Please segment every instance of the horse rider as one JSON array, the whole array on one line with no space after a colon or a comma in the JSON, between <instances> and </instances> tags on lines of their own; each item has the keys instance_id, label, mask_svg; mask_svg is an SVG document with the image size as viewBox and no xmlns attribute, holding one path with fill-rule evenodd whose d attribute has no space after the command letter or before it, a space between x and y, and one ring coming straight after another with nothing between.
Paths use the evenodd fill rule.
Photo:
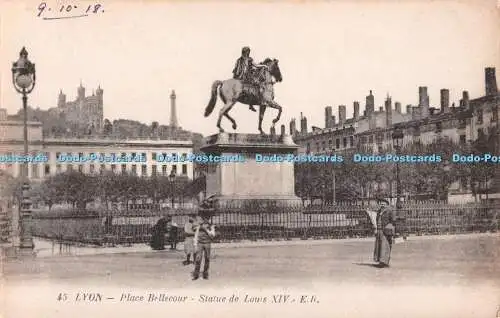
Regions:
<instances>
[{"instance_id":1,"label":"horse rider","mask_svg":"<svg viewBox=\"0 0 500 318\"><path fill-rule=\"evenodd\" d=\"M252 57L250 57L250 47L246 46L242 48L242 55L237 60L235 66L233 70L233 78L240 80L244 83L247 83L258 86L260 94L263 94L263 89L257 79L252 77L252 73L253 69L259 69L268 66L263 64L255 64ZM253 111L256 111L252 104L248 108Z\"/></svg>"}]
</instances>

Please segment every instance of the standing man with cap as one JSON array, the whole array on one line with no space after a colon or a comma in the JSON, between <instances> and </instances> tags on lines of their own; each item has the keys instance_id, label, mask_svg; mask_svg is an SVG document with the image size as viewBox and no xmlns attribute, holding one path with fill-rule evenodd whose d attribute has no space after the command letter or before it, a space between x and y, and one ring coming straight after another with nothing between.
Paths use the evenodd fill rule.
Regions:
<instances>
[{"instance_id":1,"label":"standing man with cap","mask_svg":"<svg viewBox=\"0 0 500 318\"><path fill-rule=\"evenodd\" d=\"M374 261L378 264L375 266L382 268L389 267L391 252L395 234L396 215L394 210L389 207L389 201L380 198L377 202L379 207L377 211L367 211L374 226L375 230L375 238L376 236L374 251Z\"/></svg>"},{"instance_id":2,"label":"standing man with cap","mask_svg":"<svg viewBox=\"0 0 500 318\"><path fill-rule=\"evenodd\" d=\"M203 257L204 261L203 278L208 280L208 272L210 264L211 245L212 241L215 236L215 227L209 223L209 215L203 213L202 218L202 222L197 226L196 226L194 239L195 261L195 267L192 279L196 281L199 277L202 258Z\"/></svg>"}]
</instances>

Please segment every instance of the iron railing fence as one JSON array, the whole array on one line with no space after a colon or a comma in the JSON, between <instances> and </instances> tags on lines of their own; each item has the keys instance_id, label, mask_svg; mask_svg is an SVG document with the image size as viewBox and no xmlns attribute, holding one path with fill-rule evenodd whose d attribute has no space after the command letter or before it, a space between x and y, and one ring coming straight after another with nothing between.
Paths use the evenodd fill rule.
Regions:
<instances>
[{"instance_id":1,"label":"iron railing fence","mask_svg":"<svg viewBox=\"0 0 500 318\"><path fill-rule=\"evenodd\" d=\"M233 203L214 208L210 218L216 229L217 235L216 240L220 242L228 242L246 240L289 240L295 238L307 239L367 237L373 235L373 228L366 212L367 205L356 203L303 207L302 205L264 204ZM187 221L189 215L196 215L198 210L174 210L164 211L157 209L130 209L125 211L81 213L61 213L54 215L50 213L34 213L33 231L35 236L53 240L89 244L120 244L149 243L153 226L161 217L169 215L180 228L175 240L183 240L183 226ZM403 204L398 213L399 220L396 227L399 235L426 235L499 231L500 205L475 203L471 204L447 204L440 202L413 202Z\"/></svg>"}]
</instances>

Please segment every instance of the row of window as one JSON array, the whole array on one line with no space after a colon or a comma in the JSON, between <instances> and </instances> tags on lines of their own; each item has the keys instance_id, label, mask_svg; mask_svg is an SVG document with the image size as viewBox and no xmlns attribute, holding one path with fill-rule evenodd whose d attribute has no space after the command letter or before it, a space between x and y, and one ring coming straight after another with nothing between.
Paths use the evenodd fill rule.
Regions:
<instances>
[{"instance_id":1,"label":"row of window","mask_svg":"<svg viewBox=\"0 0 500 318\"><path fill-rule=\"evenodd\" d=\"M476 112L477 123L480 124L484 123L483 122L483 111L482 109L478 109ZM491 118L491 122L497 122L498 120L498 113L497 109L493 109Z\"/></svg>"},{"instance_id":2,"label":"row of window","mask_svg":"<svg viewBox=\"0 0 500 318\"><path fill-rule=\"evenodd\" d=\"M354 145L354 136L349 136L349 138L345 137L342 140L343 149L344 148L353 147ZM340 149L341 147L341 140L342 139L338 138L335 141L335 148L333 146L333 141L331 138L328 142L328 148L330 149ZM316 142L316 148L318 152L323 150L323 151L327 149L327 146L326 141L322 141L320 145L320 142ZM307 152L311 151L310 147L311 149L310 143L307 143L306 148L307 146Z\"/></svg>"},{"instance_id":3,"label":"row of window","mask_svg":"<svg viewBox=\"0 0 500 318\"><path fill-rule=\"evenodd\" d=\"M384 136L382 135L371 135L369 136L361 136L360 139L361 144L372 144L376 141L382 141ZM349 145L354 148L354 137L350 136L349 140L349 144L346 137L343 138L343 148L347 148ZM332 147L332 140L330 139L328 143L328 149L337 149L341 148L340 145L340 139L336 139L335 148ZM316 144L317 151L326 151L326 142L324 141L320 144L318 141ZM481 138L485 136L484 128L478 128L477 131L477 137ZM442 132L442 125L439 121L436 125L436 132ZM466 135L460 135L459 139L462 144L466 143ZM414 136L420 136L420 130L418 129L414 131ZM311 152L309 142L307 145L307 152ZM493 128L489 127L488 129L488 133L491 134ZM390 133L387 134L390 135L385 137L391 138Z\"/></svg>"},{"instance_id":4,"label":"row of window","mask_svg":"<svg viewBox=\"0 0 500 318\"><path fill-rule=\"evenodd\" d=\"M166 165L151 165L151 175L157 175L168 176L170 173L177 174L177 165L173 165L171 170L169 172ZM43 172L44 176L49 176L51 173L51 165L49 164L42 165L36 164L31 164L31 177L36 179L41 177L40 172L40 166L43 166ZM64 165L67 171L72 171L76 169L80 172L84 173L84 165L65 164L67 165L57 164L56 167L56 173L62 173ZM130 171L132 174L142 176L147 176L147 165L140 165L140 171L138 171L138 165L133 164ZM88 172L91 174L98 173L96 172L102 173L107 170L105 164L95 165L90 163ZM116 165L111 163L110 170L114 173L120 172L123 173L128 172L126 164ZM181 175L187 175L188 171L187 164L182 164L181 169ZM9 164L6 169L12 171L14 165Z\"/></svg>"},{"instance_id":5,"label":"row of window","mask_svg":"<svg viewBox=\"0 0 500 318\"><path fill-rule=\"evenodd\" d=\"M139 156L143 158L146 162L148 159L147 153L144 152L140 153L133 152L131 153L122 152L120 155L121 158L124 158L130 155L131 157L135 157ZM55 157L55 158L59 158L62 154L69 156L78 155L78 157L84 157L86 154L82 152L72 154L74 153L68 152L69 153L61 152L56 152ZM159 153L153 152L151 155L151 160L155 161L160 154L163 157L167 157L167 156L175 154L176 155L180 155L177 153ZM111 154L102 153L96 154L98 153L89 153L87 154L91 156L94 155L99 155L103 157L108 155L111 157L116 157L118 153L109 153ZM52 160L51 159L51 153L49 152L44 152L45 156L46 156L48 161ZM181 154L184 159L187 155L187 153L183 153ZM8 155L12 155L12 153L8 153Z\"/></svg>"}]
</instances>

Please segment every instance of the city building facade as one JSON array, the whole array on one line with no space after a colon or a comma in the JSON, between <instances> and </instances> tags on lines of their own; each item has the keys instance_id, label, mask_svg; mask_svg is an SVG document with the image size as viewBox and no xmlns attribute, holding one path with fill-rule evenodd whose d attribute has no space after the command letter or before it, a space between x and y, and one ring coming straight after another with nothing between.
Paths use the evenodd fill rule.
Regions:
<instances>
[{"instance_id":1,"label":"city building facade","mask_svg":"<svg viewBox=\"0 0 500 318\"><path fill-rule=\"evenodd\" d=\"M44 138L42 132L42 123L28 122L29 154L33 157L33 161L29 163L29 179L34 180L42 180L47 177L70 170L76 170L84 173L97 174L107 170L117 173L125 172L147 177L154 175L169 175L173 172L178 176L185 176L192 180L193 176L193 162L179 160L179 162L161 160L163 156L167 158L174 155L186 157L193 153L193 141L165 140L144 138L140 139L123 139L108 137L52 138ZM11 162L6 158L18 155L23 155L23 122L18 122L6 120L0 121L0 129L3 137L0 141L0 153L3 158L0 163L0 169L12 177L20 177L22 169L23 162ZM119 162L100 162L100 157L104 158L119 157L130 157ZM70 157L86 158L83 162L67 161L63 162L57 159L63 156Z\"/></svg>"},{"instance_id":2,"label":"city building facade","mask_svg":"<svg viewBox=\"0 0 500 318\"><path fill-rule=\"evenodd\" d=\"M342 105L338 107L338 121L332 114L332 107L325 107L325 128L313 127L312 131L307 130L307 118L301 114L300 125L300 130L296 129L295 118L290 123L290 133L300 147L299 152L305 154L333 154L356 150L371 150L376 153L393 151L393 133L396 128L403 130L403 146L417 143L424 144L430 144L439 139L443 138L467 147L482 137L486 136L498 155L500 151L500 128L498 123L500 112L500 96L496 82L495 68L487 67L485 71L485 95L471 100L467 91L463 91L458 106L454 103L450 104L450 93L448 89L440 89L440 102L438 107L431 107L426 87L418 87L419 106L407 105L406 112L402 112L401 103L396 102L394 108L390 96L385 99L385 105L375 112L374 99L372 91L366 98L365 111L360 117L359 102L354 102L352 118L346 119L346 107ZM451 191L457 193L471 193L470 185L463 181L452 184ZM500 192L500 174L496 173L491 182L491 191ZM379 185L383 187L388 185Z\"/></svg>"},{"instance_id":3,"label":"city building facade","mask_svg":"<svg viewBox=\"0 0 500 318\"><path fill-rule=\"evenodd\" d=\"M431 143L438 138L447 138L458 143L469 144L484 135L490 135L497 132L500 103L500 96L497 88L494 68L485 68L485 95L471 100L467 91L463 91L458 107L454 103L450 106L450 93L448 89L440 89L440 107L430 107L429 97L427 93L427 87L419 87L419 106L407 105L405 114L401 111L401 103L397 102L393 108L391 97L387 96L385 100L385 107L381 107L375 112L373 92L366 97L365 111L361 117L359 111L359 102L354 102L354 112L352 118L346 119L346 107L342 104L338 109L338 122L332 114L331 106L325 107L325 128L313 127L312 131L307 130L307 118L301 114L301 125L300 130L296 130L295 119L290 122L290 133L299 147L300 153L332 153L356 148L360 146L371 147L375 151L392 148L392 132L397 127L403 129L404 136L403 144L418 142L425 144Z\"/></svg>"}]
</instances>

